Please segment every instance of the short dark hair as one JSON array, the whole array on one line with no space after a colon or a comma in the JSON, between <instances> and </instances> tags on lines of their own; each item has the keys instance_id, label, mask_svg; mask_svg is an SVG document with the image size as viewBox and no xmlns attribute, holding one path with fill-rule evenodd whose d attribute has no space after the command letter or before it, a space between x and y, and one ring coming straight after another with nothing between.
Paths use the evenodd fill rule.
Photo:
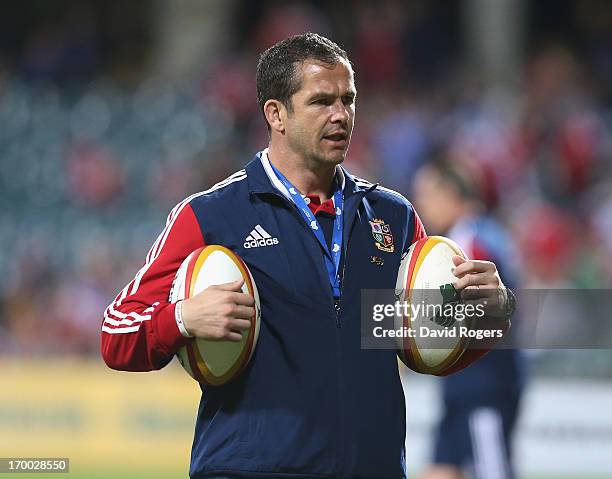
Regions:
<instances>
[{"instance_id":1,"label":"short dark hair","mask_svg":"<svg viewBox=\"0 0 612 479\"><path fill-rule=\"evenodd\" d=\"M261 54L257 67L256 81L257 91L257 97L259 108L262 113L264 105L268 99L276 99L285 105L289 111L292 111L291 97L301 88L301 79L297 72L297 66L309 59L313 59L328 65L332 66L343 60L350 64L347 53L340 46L317 33L309 33L292 36L277 43ZM266 118L266 124L270 127Z\"/></svg>"},{"instance_id":2,"label":"short dark hair","mask_svg":"<svg viewBox=\"0 0 612 479\"><path fill-rule=\"evenodd\" d=\"M430 168L448 185L452 187L463 200L480 200L480 193L477 178L474 176L476 171L467 167L467 165L457 164L447 160L438 158L429 164Z\"/></svg>"}]
</instances>

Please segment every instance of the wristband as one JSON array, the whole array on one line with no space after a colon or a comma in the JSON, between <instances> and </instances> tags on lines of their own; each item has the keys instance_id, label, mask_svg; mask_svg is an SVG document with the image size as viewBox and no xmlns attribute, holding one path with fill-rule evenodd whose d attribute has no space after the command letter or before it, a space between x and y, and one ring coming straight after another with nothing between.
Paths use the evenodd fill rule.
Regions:
<instances>
[{"instance_id":1,"label":"wristband","mask_svg":"<svg viewBox=\"0 0 612 479\"><path fill-rule=\"evenodd\" d=\"M505 288L506 297L505 310L504 319L508 320L512 317L515 312L516 308L516 297L513 291L509 288Z\"/></svg>"},{"instance_id":2,"label":"wristband","mask_svg":"<svg viewBox=\"0 0 612 479\"><path fill-rule=\"evenodd\" d=\"M182 315L182 311L183 301L176 302L175 311L175 320L179 330L184 337L191 338L195 337L187 331L183 321Z\"/></svg>"}]
</instances>

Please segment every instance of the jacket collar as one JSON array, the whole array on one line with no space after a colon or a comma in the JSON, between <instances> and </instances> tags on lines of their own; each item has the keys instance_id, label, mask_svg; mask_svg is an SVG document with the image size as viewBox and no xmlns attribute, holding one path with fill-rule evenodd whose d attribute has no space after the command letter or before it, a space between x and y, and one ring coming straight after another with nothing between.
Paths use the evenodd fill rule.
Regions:
<instances>
[{"instance_id":1,"label":"jacket collar","mask_svg":"<svg viewBox=\"0 0 612 479\"><path fill-rule=\"evenodd\" d=\"M246 166L247 178L250 194L280 194L288 199L292 201L288 192L284 186L278 179L274 173L270 164L267 154L268 149L264 149L256 154L252 160ZM366 192L376 187L378 185L366 185L361 181L358 186L355 178L350 174L342 166L337 165L337 173L343 186L343 190L345 197L361 192Z\"/></svg>"}]
</instances>

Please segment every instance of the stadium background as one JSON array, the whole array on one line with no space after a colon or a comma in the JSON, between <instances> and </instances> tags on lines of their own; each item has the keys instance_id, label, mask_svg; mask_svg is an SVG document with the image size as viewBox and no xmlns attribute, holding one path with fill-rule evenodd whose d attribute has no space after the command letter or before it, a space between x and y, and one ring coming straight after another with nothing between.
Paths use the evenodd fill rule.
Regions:
<instances>
[{"instance_id":1,"label":"stadium background","mask_svg":"<svg viewBox=\"0 0 612 479\"><path fill-rule=\"evenodd\" d=\"M327 35L346 47L355 65L359 95L357 120L347 166L358 175L382 182L409 195L413 171L443 147L450 158L482 167L497 216L510 228L519 245L526 287L611 288L612 276L612 3L605 0L323 1L304 2L195 0L107 1L102 0L3 2L0 18L0 386L0 456L70 456L72 477L186 477L198 388L175 364L157 374L125 374L105 369L98 354L101 312L139 267L172 206L189 194L207 187L237 169L267 142L266 130L255 100L254 74L258 53L286 35L311 30ZM530 353L531 378L517 435L517 466L523 479L612 477L612 386L612 355L609 350L553 350ZM438 410L435 380L403 372L411 406L407 416L409 473L418 472L427 461L432 423Z\"/></svg>"}]
</instances>

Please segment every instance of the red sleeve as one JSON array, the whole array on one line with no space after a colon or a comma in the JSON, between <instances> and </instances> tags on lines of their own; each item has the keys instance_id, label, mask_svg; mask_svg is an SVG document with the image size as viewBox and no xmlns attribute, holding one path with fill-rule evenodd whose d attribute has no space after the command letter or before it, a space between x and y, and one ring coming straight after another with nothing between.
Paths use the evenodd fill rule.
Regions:
<instances>
[{"instance_id":1,"label":"red sleeve","mask_svg":"<svg viewBox=\"0 0 612 479\"><path fill-rule=\"evenodd\" d=\"M413 207L413 215L414 219L413 230L413 235L412 240L409 246L413 244L417 241L426 237L427 235L423 224L415 209Z\"/></svg>"},{"instance_id":2,"label":"red sleeve","mask_svg":"<svg viewBox=\"0 0 612 479\"><path fill-rule=\"evenodd\" d=\"M123 289L105 311L101 335L101 353L104 360L111 369L133 371L148 371L163 368L180 348L188 341L179 331L174 317L174 305L168 303L171 286L176 272L183 261L191 252L205 244L199 224L190 205L185 201L174 208L169 216L165 227L148 253L145 264L138 272L133 280Z\"/></svg>"},{"instance_id":3,"label":"red sleeve","mask_svg":"<svg viewBox=\"0 0 612 479\"><path fill-rule=\"evenodd\" d=\"M491 351L503 338L488 338L478 341L477 347L468 347L456 363L444 372L441 376L446 376L462 370L474 363ZM484 318L477 327L480 329L497 330L501 330L504 337L509 329L511 324L509 320L502 323L498 320ZM476 340L472 340L473 345Z\"/></svg>"}]
</instances>

